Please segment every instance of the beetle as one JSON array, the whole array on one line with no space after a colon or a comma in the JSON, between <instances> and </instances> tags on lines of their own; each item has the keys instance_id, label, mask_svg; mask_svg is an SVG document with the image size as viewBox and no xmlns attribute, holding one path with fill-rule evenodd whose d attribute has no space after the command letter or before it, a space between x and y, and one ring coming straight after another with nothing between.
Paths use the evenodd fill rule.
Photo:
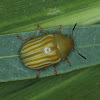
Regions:
<instances>
[{"instance_id":1,"label":"beetle","mask_svg":"<svg viewBox=\"0 0 100 100\"><path fill-rule=\"evenodd\" d=\"M85 59L86 59L85 57L80 54L74 45L73 34L73 32L77 24L78 23L76 23L73 28L72 31L72 36L65 36L65 35L61 33L62 26L60 24L59 29L59 31L54 34L50 34L47 32L42 30L38 24L37 27L41 33L45 33L47 35L40 36L38 37L34 37L30 39L26 40L21 37L22 36L17 36L19 40L20 39L25 42L25 43L22 48L20 54L20 56L24 65L31 69L35 69L38 70L38 75L37 73L36 77L39 78L39 75L41 71L46 70L46 68L52 65L54 66L54 72L57 76L57 73L56 68L58 63L63 60L66 60L68 65L71 66L71 64L69 60L67 58L69 55L72 49L75 49L79 55Z\"/></svg>"}]
</instances>

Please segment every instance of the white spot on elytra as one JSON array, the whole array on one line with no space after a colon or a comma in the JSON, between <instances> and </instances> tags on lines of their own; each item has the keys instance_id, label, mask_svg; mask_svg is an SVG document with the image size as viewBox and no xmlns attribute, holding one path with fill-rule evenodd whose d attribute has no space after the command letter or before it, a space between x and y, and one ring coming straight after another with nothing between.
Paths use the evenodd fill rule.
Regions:
<instances>
[{"instance_id":1,"label":"white spot on elytra","mask_svg":"<svg viewBox=\"0 0 100 100\"><path fill-rule=\"evenodd\" d=\"M51 48L47 48L47 46L44 50L46 54L47 53L51 51Z\"/></svg>"}]
</instances>

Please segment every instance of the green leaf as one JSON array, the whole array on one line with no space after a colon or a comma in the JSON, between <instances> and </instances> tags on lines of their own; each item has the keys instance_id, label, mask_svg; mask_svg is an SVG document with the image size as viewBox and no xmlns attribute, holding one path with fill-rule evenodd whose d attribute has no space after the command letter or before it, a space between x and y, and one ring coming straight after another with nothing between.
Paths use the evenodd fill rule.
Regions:
<instances>
[{"instance_id":1,"label":"green leaf","mask_svg":"<svg viewBox=\"0 0 100 100\"><path fill-rule=\"evenodd\" d=\"M99 24L100 22L100 10L99 12L100 6L100 0L37 0L39 1L33 0L26 0L28 1L23 0L19 1L13 0L4 1L2 0L0 6L3 6L3 8L0 8L0 34L4 34L20 32L24 32L29 31L36 30L36 24L42 24L40 25L44 28L49 28L56 27L60 25L64 25L63 26L67 25L67 26L75 24L76 22L80 25L86 25L95 24Z\"/></svg>"},{"instance_id":2,"label":"green leaf","mask_svg":"<svg viewBox=\"0 0 100 100\"><path fill-rule=\"evenodd\" d=\"M94 100L99 100L100 98L100 42L100 26L79 26L82 25L89 25L100 24L100 0L44 0L0 0L0 100L57 100ZM60 62L57 68L58 74L56 77L54 74L54 70L52 66L45 71L41 72L39 79L35 79L37 72L36 70L31 70L22 64L19 53L20 53L21 48L24 43L22 41L18 40L16 36L19 35L26 39L33 36L37 36L44 35L36 31L32 31L37 29L35 25L40 24L41 27L46 29L49 33L54 33L58 31L58 27L59 25L66 26L73 26L77 21L78 25L74 31L74 35L75 45L80 53L88 59L85 60L78 55L76 51L71 52L70 56L68 58L73 66L69 67L65 61ZM70 35L73 27L63 27L62 32L63 34ZM92 68L91 65L96 65ZM88 66L90 68L84 68ZM33 79L31 80L25 80L27 79ZM56 26L57 28L52 28Z\"/></svg>"},{"instance_id":3,"label":"green leaf","mask_svg":"<svg viewBox=\"0 0 100 100\"><path fill-rule=\"evenodd\" d=\"M34 100L68 100L99 100L100 96L100 64L93 67L88 68L79 70L64 74L56 76L47 77L47 78L36 79L20 81L12 82L0 83L0 100Z\"/></svg>"},{"instance_id":4,"label":"green leaf","mask_svg":"<svg viewBox=\"0 0 100 100\"><path fill-rule=\"evenodd\" d=\"M19 55L22 45L25 44L21 41L17 39L17 35L19 35L23 37L28 38L34 36L39 36L44 34L40 33L38 32L40 31L30 31L32 32L27 32L16 34L0 35L0 82L12 81L17 80L31 79L36 78L37 70L33 70L29 69L23 65L21 60L19 56L21 55ZM57 65L57 70L58 74L62 74L68 72L78 69L91 66L92 65L100 64L100 33L99 35L100 30L100 26L79 26L81 27L76 27L75 32L74 30L74 35L75 45L81 54L85 56L87 59L85 60L81 57L78 55L76 51L71 52L70 56L68 58L71 63L72 66L70 67L68 66L66 61L64 61L60 62L58 66ZM48 67L47 70L40 73L40 77L45 77L49 76L54 75L54 71L53 67ZM62 33L67 35L71 35L72 27L65 27L62 29ZM58 29L52 28L53 29L49 29L45 30L48 31L50 33L54 33L58 31Z\"/></svg>"}]
</instances>

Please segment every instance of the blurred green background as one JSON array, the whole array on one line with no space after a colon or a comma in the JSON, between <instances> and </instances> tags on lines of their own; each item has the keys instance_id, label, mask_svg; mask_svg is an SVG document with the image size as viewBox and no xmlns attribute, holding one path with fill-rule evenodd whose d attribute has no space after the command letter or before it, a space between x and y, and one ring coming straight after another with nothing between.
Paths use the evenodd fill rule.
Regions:
<instances>
[{"instance_id":1,"label":"blurred green background","mask_svg":"<svg viewBox=\"0 0 100 100\"><path fill-rule=\"evenodd\" d=\"M32 31L37 30L36 25L39 24L41 25L42 29L53 28L57 28L60 24L65 27L66 26L72 26L77 22L79 27L80 26L96 26L94 25L99 26L100 24L100 0L49 0L0 0L0 37L5 36L3 35L10 34L24 32L28 32ZM80 69L67 73L56 76L51 76L43 78L37 79L31 79L27 80L15 81L1 82L0 85L0 100L52 100L81 100L99 100L100 98L100 64L92 66L88 68Z\"/></svg>"}]
</instances>

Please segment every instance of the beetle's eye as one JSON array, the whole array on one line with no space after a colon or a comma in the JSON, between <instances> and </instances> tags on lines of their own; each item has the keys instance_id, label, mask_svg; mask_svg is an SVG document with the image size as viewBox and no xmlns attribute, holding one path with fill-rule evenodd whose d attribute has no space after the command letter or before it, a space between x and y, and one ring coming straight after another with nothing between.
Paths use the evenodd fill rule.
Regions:
<instances>
[{"instance_id":1,"label":"beetle's eye","mask_svg":"<svg viewBox=\"0 0 100 100\"><path fill-rule=\"evenodd\" d=\"M69 39L71 36L68 36Z\"/></svg>"}]
</instances>

